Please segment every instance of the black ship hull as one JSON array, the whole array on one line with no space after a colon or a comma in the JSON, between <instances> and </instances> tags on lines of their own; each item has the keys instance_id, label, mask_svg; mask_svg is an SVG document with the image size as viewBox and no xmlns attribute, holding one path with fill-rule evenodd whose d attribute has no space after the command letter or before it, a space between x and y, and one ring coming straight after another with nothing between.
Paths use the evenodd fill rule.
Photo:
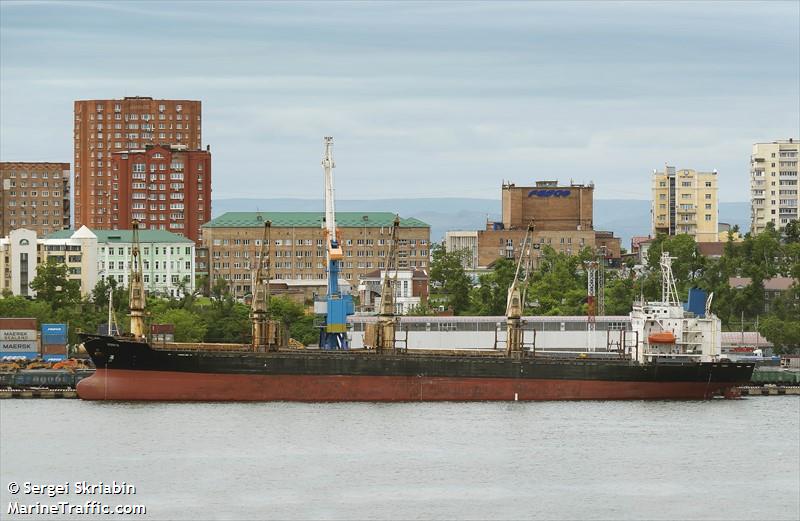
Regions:
<instances>
[{"instance_id":1,"label":"black ship hull","mask_svg":"<svg viewBox=\"0 0 800 521\"><path fill-rule=\"evenodd\" d=\"M95 375L79 383L78 395L85 399L137 400L270 401L440 401L626 399L707 399L749 382L754 364L742 363L669 363L644 365L626 360L524 358L520 359L478 354L425 354L410 352L390 355L367 352L284 351L271 353L154 349L147 343L100 335L82 335L82 339L97 368Z\"/></svg>"}]
</instances>

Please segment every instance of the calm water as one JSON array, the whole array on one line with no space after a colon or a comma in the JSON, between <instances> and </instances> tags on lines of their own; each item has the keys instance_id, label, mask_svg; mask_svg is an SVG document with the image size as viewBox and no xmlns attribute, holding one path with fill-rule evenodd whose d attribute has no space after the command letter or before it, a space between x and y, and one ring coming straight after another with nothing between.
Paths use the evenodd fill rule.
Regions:
<instances>
[{"instance_id":1,"label":"calm water","mask_svg":"<svg viewBox=\"0 0 800 521\"><path fill-rule=\"evenodd\" d=\"M138 519L444 519L800 519L800 397L756 397L737 401L683 402L592 402L432 404L118 404L39 400L4 400L0 402L1 470L0 517L6 519L9 498L7 482L125 481L138 487L136 496L99 497L106 503L144 503L149 514Z\"/></svg>"}]
</instances>

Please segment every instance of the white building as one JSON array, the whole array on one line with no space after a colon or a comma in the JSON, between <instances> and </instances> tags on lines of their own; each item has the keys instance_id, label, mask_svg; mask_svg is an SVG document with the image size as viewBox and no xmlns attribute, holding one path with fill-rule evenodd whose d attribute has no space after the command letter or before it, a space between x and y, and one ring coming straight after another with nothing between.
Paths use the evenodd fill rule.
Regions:
<instances>
[{"instance_id":1,"label":"white building","mask_svg":"<svg viewBox=\"0 0 800 521\"><path fill-rule=\"evenodd\" d=\"M395 297L395 314L404 314L419 306L422 302L427 300L428 292L428 273L424 270L401 269L397 271L377 270L364 274L360 277L358 289L359 289L360 307L359 311L374 312L380 309L382 285L387 275L394 280L396 276Z\"/></svg>"},{"instance_id":2,"label":"white building","mask_svg":"<svg viewBox=\"0 0 800 521\"><path fill-rule=\"evenodd\" d=\"M132 239L132 230L91 230L84 226L76 231L64 230L53 233L43 238L37 238L35 232L23 229L11 231L8 238L0 239L0 291L7 288L15 295L36 296L28 285L36 275L37 264L45 263L51 258L67 266L70 279L80 281L82 296L91 293L100 278L113 278L124 287L128 285ZM169 296L181 296L182 287L187 291L195 291L195 247L192 241L184 237L162 230L140 230L139 235L145 288L148 293Z\"/></svg>"},{"instance_id":3,"label":"white building","mask_svg":"<svg viewBox=\"0 0 800 521\"><path fill-rule=\"evenodd\" d=\"M476 269L478 265L478 230L473 231L448 231L445 235L445 249L448 253L453 252L466 250L469 254L465 256L464 269Z\"/></svg>"},{"instance_id":4,"label":"white building","mask_svg":"<svg viewBox=\"0 0 800 521\"><path fill-rule=\"evenodd\" d=\"M751 184L751 232L756 235L764 230L768 222L772 222L779 231L790 221L798 219L798 157L800 153L800 144L795 138L767 143L757 143L753 145L750 174Z\"/></svg>"}]
</instances>

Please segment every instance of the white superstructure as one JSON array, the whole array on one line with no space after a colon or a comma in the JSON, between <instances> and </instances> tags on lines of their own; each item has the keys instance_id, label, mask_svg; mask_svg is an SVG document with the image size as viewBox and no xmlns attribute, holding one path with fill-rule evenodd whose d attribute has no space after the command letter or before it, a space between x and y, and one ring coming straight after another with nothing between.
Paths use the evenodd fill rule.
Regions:
<instances>
[{"instance_id":1,"label":"white superstructure","mask_svg":"<svg viewBox=\"0 0 800 521\"><path fill-rule=\"evenodd\" d=\"M662 300L653 302L635 302L631 314L631 330L638 334L638 340L631 356L642 363L656 362L664 360L702 361L706 362L718 361L721 353L721 320L710 312L710 304L713 294L707 298L704 318L685 311L678 299L671 267L672 259L667 251L661 255L662 285Z\"/></svg>"}]
</instances>

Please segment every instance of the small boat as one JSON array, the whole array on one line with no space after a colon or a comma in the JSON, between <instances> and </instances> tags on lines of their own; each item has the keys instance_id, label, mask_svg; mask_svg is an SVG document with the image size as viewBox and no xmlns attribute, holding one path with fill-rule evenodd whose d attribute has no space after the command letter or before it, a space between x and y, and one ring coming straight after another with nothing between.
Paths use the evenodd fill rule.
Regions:
<instances>
[{"instance_id":1,"label":"small boat","mask_svg":"<svg viewBox=\"0 0 800 521\"><path fill-rule=\"evenodd\" d=\"M666 331L661 331L663 332L653 333L648 336L648 343L653 344L674 344L676 340L675 336L672 332Z\"/></svg>"}]
</instances>

